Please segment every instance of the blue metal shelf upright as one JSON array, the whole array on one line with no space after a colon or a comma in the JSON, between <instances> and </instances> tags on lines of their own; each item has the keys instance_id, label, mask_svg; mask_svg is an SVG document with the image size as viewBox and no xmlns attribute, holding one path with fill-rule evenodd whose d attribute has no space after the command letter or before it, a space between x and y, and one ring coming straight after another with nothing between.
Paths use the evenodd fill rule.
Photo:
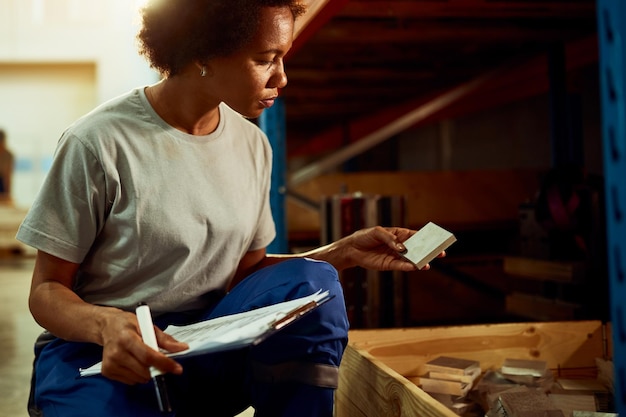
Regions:
<instances>
[{"instance_id":1,"label":"blue metal shelf upright","mask_svg":"<svg viewBox=\"0 0 626 417\"><path fill-rule=\"evenodd\" d=\"M597 5L599 55L599 69L601 84L602 126L605 180L606 188L606 214L611 318L613 333L613 355L615 374L615 401L618 414L626 417L626 231L626 3L622 0L598 0Z\"/></svg>"},{"instance_id":2,"label":"blue metal shelf upright","mask_svg":"<svg viewBox=\"0 0 626 417\"><path fill-rule=\"evenodd\" d=\"M279 98L275 102L273 106L262 113L258 120L259 126L267 135L273 150L273 161L272 180L270 195L270 203L273 216L275 222L277 235L273 242L267 247L268 253L283 254L288 253L288 245L285 203L286 169L286 137L285 114L285 105L283 99Z\"/></svg>"}]
</instances>

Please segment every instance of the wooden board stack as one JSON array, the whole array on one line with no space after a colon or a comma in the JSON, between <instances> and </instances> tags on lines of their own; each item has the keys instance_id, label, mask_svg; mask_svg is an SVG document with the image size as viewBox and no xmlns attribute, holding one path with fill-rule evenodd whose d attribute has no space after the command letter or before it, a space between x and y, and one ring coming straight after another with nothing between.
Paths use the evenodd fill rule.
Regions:
<instances>
[{"instance_id":1,"label":"wooden board stack","mask_svg":"<svg viewBox=\"0 0 626 417\"><path fill-rule=\"evenodd\" d=\"M554 377L547 365L546 361L506 358L501 368L501 372L504 377L519 384L531 387L538 387L546 391L551 387L554 381Z\"/></svg>"},{"instance_id":2,"label":"wooden board stack","mask_svg":"<svg viewBox=\"0 0 626 417\"><path fill-rule=\"evenodd\" d=\"M424 364L424 368L428 373L424 376L419 378L419 383L424 391L431 393L444 394L463 397L470 391L475 381L481 374L481 369L478 361L464 359L453 357L441 356Z\"/></svg>"},{"instance_id":3,"label":"wooden board stack","mask_svg":"<svg viewBox=\"0 0 626 417\"><path fill-rule=\"evenodd\" d=\"M503 378L519 385L502 390L496 389L492 386L488 386L487 390L491 392L486 396L490 409L487 415L491 417L557 417L561 416L570 417L576 412L595 413L609 408L601 404L602 393L607 393L607 389L598 380L559 378L556 382L545 361L506 358L500 370ZM484 385L483 381L489 379L487 373L479 385ZM501 388L508 387L502 383Z\"/></svg>"}]
</instances>

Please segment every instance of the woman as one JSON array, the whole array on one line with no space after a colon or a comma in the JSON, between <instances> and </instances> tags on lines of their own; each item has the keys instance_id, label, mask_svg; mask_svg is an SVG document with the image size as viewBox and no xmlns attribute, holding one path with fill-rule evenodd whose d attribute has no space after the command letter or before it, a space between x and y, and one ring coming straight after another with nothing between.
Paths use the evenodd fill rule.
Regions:
<instances>
[{"instance_id":1,"label":"woman","mask_svg":"<svg viewBox=\"0 0 626 417\"><path fill-rule=\"evenodd\" d=\"M261 130L242 117L255 118L271 105L287 82L283 60L292 43L294 21L304 10L298 0L154 0L143 10L143 26L139 34L141 51L164 80L105 103L69 127L60 139L51 170L38 198L18 231L18 239L38 249L29 302L33 317L47 330L37 343L33 387L29 409L32 415L57 416L160 416L150 379L149 366L167 373L176 415L231 416L252 405L258 416L331 416L339 363L347 340L348 325L337 270L358 265L375 269L415 270L413 265L397 256L413 230L377 227L359 232L306 254L274 256L264 250L276 235L269 206L271 148ZM336 296L313 313L253 348L175 361L143 344L133 310L140 300L149 303L159 328L225 315L311 294L321 288ZM159 347L174 352L186 347L156 328ZM102 360L102 376L77 378L78 369Z\"/></svg>"}]
</instances>

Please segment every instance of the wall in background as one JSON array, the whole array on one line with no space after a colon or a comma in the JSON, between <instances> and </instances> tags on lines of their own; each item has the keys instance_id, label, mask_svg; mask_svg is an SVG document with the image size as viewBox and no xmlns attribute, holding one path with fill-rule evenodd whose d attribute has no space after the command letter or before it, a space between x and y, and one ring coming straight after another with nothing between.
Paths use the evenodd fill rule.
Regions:
<instances>
[{"instance_id":1,"label":"wall in background","mask_svg":"<svg viewBox=\"0 0 626 417\"><path fill-rule=\"evenodd\" d=\"M0 64L0 92L2 99L0 103L0 124L8 135L8 145L16 157L12 196L14 204L21 207L29 206L38 190L48 170L57 141L61 133L71 122L90 110L96 103L95 64Z\"/></svg>"},{"instance_id":2,"label":"wall in background","mask_svg":"<svg viewBox=\"0 0 626 417\"><path fill-rule=\"evenodd\" d=\"M0 104L0 127L6 131L8 145L15 154L17 165L13 183L14 203L22 208L30 206L46 172L59 136L71 122L97 105L134 87L151 83L159 79L137 52L135 38L137 27L137 10L141 2L136 0L0 0Z\"/></svg>"}]
</instances>

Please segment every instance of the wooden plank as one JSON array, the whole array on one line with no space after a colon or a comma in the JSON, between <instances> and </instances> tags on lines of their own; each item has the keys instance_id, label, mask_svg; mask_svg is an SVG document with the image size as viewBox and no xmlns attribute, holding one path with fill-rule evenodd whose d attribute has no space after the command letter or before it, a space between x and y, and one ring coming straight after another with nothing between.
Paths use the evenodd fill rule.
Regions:
<instances>
[{"instance_id":1,"label":"wooden plank","mask_svg":"<svg viewBox=\"0 0 626 417\"><path fill-rule=\"evenodd\" d=\"M561 321L574 320L577 316L578 311L582 308L580 305L523 293L515 292L506 296L506 311L510 314L526 318L531 320L546 321Z\"/></svg>"},{"instance_id":2,"label":"wooden plank","mask_svg":"<svg viewBox=\"0 0 626 417\"><path fill-rule=\"evenodd\" d=\"M479 368L477 372L478 373L466 375L457 375L439 372L435 372L431 371L428 373L428 377L430 378L442 380L447 380L461 382L468 384L473 383L481 373Z\"/></svg>"},{"instance_id":3,"label":"wooden plank","mask_svg":"<svg viewBox=\"0 0 626 417\"><path fill-rule=\"evenodd\" d=\"M581 379L559 378L557 382L559 387L566 391L577 391L600 392L606 392L608 388L599 381L595 379Z\"/></svg>"},{"instance_id":4,"label":"wooden plank","mask_svg":"<svg viewBox=\"0 0 626 417\"><path fill-rule=\"evenodd\" d=\"M551 370L570 368L587 368L596 369L595 358L603 357L603 338L602 323L598 321L577 321L573 322L505 323L501 324L462 326L444 326L423 328L384 329L368 330L354 330L350 332L350 345L361 352L367 352L395 371L404 376L419 376L427 373L423 364L439 356L456 357L478 361L483 371L499 369L506 358L513 358L533 360L544 360Z\"/></svg>"},{"instance_id":5,"label":"wooden plank","mask_svg":"<svg viewBox=\"0 0 626 417\"><path fill-rule=\"evenodd\" d=\"M350 193L360 192L365 195L404 196L406 203L406 225L418 228L431 221L451 231L494 225L517 225L520 203L531 198L539 188L540 170L482 170L478 171L388 172L340 173L324 175L299 185L291 190L313 202L321 205L322 198L339 194L343 188ZM321 220L318 212L302 205L294 199L287 199L288 229L292 232L312 231L319 233Z\"/></svg>"},{"instance_id":6,"label":"wooden plank","mask_svg":"<svg viewBox=\"0 0 626 417\"><path fill-rule=\"evenodd\" d=\"M424 377L410 377L409 380L422 388L426 392L431 393L451 395L453 396L462 397L466 396L472 386L471 384L464 383L457 381L452 381L432 378Z\"/></svg>"},{"instance_id":7,"label":"wooden plank","mask_svg":"<svg viewBox=\"0 0 626 417\"><path fill-rule=\"evenodd\" d=\"M585 278L585 263L581 262L574 262L556 261L513 256L505 256L503 265L505 273L521 277L534 279L547 280L566 283L579 283Z\"/></svg>"},{"instance_id":8,"label":"wooden plank","mask_svg":"<svg viewBox=\"0 0 626 417\"><path fill-rule=\"evenodd\" d=\"M349 345L345 352L340 371L339 388L336 395L337 402L336 409L336 417L393 416L405 415L410 416L432 416L455 417L455 414L415 385L384 364L366 352L356 350Z\"/></svg>"}]
</instances>

